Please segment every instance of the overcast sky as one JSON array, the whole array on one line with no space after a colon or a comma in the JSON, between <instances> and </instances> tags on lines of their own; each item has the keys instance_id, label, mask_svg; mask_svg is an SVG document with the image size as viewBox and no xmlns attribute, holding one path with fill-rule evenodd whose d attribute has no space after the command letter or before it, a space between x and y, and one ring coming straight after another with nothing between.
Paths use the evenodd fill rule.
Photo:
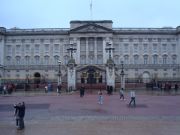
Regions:
<instances>
[{"instance_id":1,"label":"overcast sky","mask_svg":"<svg viewBox=\"0 0 180 135\"><path fill-rule=\"evenodd\" d=\"M180 25L180 0L92 0L92 15L91 17L90 6L91 0L0 0L0 27L13 28L11 27L28 28L69 28L69 22L72 20L113 20L113 27L176 27Z\"/></svg>"}]
</instances>

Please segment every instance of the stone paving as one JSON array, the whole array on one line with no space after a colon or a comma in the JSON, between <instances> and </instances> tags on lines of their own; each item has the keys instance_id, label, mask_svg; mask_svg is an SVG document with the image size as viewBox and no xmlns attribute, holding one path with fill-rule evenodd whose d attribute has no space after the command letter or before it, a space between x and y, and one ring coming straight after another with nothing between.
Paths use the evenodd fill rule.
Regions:
<instances>
[{"instance_id":1,"label":"stone paving","mask_svg":"<svg viewBox=\"0 0 180 135\"><path fill-rule=\"evenodd\" d=\"M129 99L130 101L129 94L126 92L125 96L126 100L124 101L119 99L118 92L110 96L104 94L104 102L102 106L97 103L98 97L95 93L87 94L82 98L79 97L79 93L67 94L63 93L63 94L59 96L55 93L47 93L49 94L32 92L28 93L21 92L17 93L13 93L12 95L4 96L0 96L0 134L9 135L47 135L51 134L70 135L97 135L101 134L107 135L111 134L116 135L153 135L179 135L180 131L180 95L178 95L170 94L172 95L157 93L137 92L136 97L137 107L128 107ZM21 101L25 101L27 110L26 108L25 124L26 128L22 131L16 130L15 123L15 119L13 115L14 111L13 108L13 104Z\"/></svg>"}]
</instances>

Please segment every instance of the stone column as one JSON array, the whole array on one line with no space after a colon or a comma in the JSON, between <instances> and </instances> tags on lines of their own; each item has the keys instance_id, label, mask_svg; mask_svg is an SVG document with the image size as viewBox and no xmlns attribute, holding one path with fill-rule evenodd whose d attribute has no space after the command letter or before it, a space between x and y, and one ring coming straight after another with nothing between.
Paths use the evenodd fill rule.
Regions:
<instances>
[{"instance_id":1,"label":"stone column","mask_svg":"<svg viewBox=\"0 0 180 135\"><path fill-rule=\"evenodd\" d=\"M80 64L80 38L78 38L76 40L77 46L76 55L77 53L76 57L76 60L77 64Z\"/></svg>"},{"instance_id":2,"label":"stone column","mask_svg":"<svg viewBox=\"0 0 180 135\"><path fill-rule=\"evenodd\" d=\"M93 64L97 64L97 38L95 36L94 41L95 45L94 43L95 46L94 47L94 59L95 63Z\"/></svg>"}]
</instances>

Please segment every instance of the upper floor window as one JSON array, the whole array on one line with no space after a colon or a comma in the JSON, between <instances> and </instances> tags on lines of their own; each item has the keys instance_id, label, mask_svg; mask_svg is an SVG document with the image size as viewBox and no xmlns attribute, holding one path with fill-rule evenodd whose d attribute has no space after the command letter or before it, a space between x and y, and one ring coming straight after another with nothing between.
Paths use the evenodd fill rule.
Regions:
<instances>
[{"instance_id":1,"label":"upper floor window","mask_svg":"<svg viewBox=\"0 0 180 135\"><path fill-rule=\"evenodd\" d=\"M115 64L119 64L119 56L115 56L114 59Z\"/></svg>"},{"instance_id":2,"label":"upper floor window","mask_svg":"<svg viewBox=\"0 0 180 135\"><path fill-rule=\"evenodd\" d=\"M159 56L155 55L153 57L153 64L158 64L158 57Z\"/></svg>"},{"instance_id":3,"label":"upper floor window","mask_svg":"<svg viewBox=\"0 0 180 135\"><path fill-rule=\"evenodd\" d=\"M103 64L103 56L102 55L98 55L97 58L97 64Z\"/></svg>"},{"instance_id":4,"label":"upper floor window","mask_svg":"<svg viewBox=\"0 0 180 135\"><path fill-rule=\"evenodd\" d=\"M177 64L177 57L178 56L174 55L172 57L172 64Z\"/></svg>"},{"instance_id":5,"label":"upper floor window","mask_svg":"<svg viewBox=\"0 0 180 135\"><path fill-rule=\"evenodd\" d=\"M176 45L177 44L172 44L172 52L175 53L177 48Z\"/></svg>"},{"instance_id":6,"label":"upper floor window","mask_svg":"<svg viewBox=\"0 0 180 135\"><path fill-rule=\"evenodd\" d=\"M45 52L49 52L49 44L45 44Z\"/></svg>"},{"instance_id":7,"label":"upper floor window","mask_svg":"<svg viewBox=\"0 0 180 135\"><path fill-rule=\"evenodd\" d=\"M45 65L49 65L49 56L45 56L44 59L44 63Z\"/></svg>"},{"instance_id":8,"label":"upper floor window","mask_svg":"<svg viewBox=\"0 0 180 135\"><path fill-rule=\"evenodd\" d=\"M146 44L143 45L144 49L143 47L144 51L144 53L147 53L148 51L148 45Z\"/></svg>"},{"instance_id":9,"label":"upper floor window","mask_svg":"<svg viewBox=\"0 0 180 135\"><path fill-rule=\"evenodd\" d=\"M25 51L28 52L30 52L30 45L27 44L25 47Z\"/></svg>"},{"instance_id":10,"label":"upper floor window","mask_svg":"<svg viewBox=\"0 0 180 135\"><path fill-rule=\"evenodd\" d=\"M21 57L17 56L16 59L16 64L19 65L21 64Z\"/></svg>"},{"instance_id":11,"label":"upper floor window","mask_svg":"<svg viewBox=\"0 0 180 135\"><path fill-rule=\"evenodd\" d=\"M16 45L16 53L20 53L21 46L20 45Z\"/></svg>"},{"instance_id":12,"label":"upper floor window","mask_svg":"<svg viewBox=\"0 0 180 135\"><path fill-rule=\"evenodd\" d=\"M103 39L101 38L97 38L97 50L98 52L103 51Z\"/></svg>"},{"instance_id":13,"label":"upper floor window","mask_svg":"<svg viewBox=\"0 0 180 135\"><path fill-rule=\"evenodd\" d=\"M94 64L94 57L95 56L91 55L89 57L89 64Z\"/></svg>"},{"instance_id":14,"label":"upper floor window","mask_svg":"<svg viewBox=\"0 0 180 135\"><path fill-rule=\"evenodd\" d=\"M35 56L35 64L38 65L40 64L40 57L39 56Z\"/></svg>"},{"instance_id":15,"label":"upper floor window","mask_svg":"<svg viewBox=\"0 0 180 135\"><path fill-rule=\"evenodd\" d=\"M144 57L144 64L148 64L148 56L146 54Z\"/></svg>"},{"instance_id":16,"label":"upper floor window","mask_svg":"<svg viewBox=\"0 0 180 135\"><path fill-rule=\"evenodd\" d=\"M134 57L134 64L139 64L139 57L140 56L136 55Z\"/></svg>"},{"instance_id":17,"label":"upper floor window","mask_svg":"<svg viewBox=\"0 0 180 135\"><path fill-rule=\"evenodd\" d=\"M153 44L153 52L156 53L157 53L158 49L157 44Z\"/></svg>"},{"instance_id":18,"label":"upper floor window","mask_svg":"<svg viewBox=\"0 0 180 135\"><path fill-rule=\"evenodd\" d=\"M124 64L129 64L129 57L130 56L126 55L124 57Z\"/></svg>"},{"instance_id":19,"label":"upper floor window","mask_svg":"<svg viewBox=\"0 0 180 135\"><path fill-rule=\"evenodd\" d=\"M162 50L164 53L167 52L167 44L163 44L162 46Z\"/></svg>"},{"instance_id":20,"label":"upper floor window","mask_svg":"<svg viewBox=\"0 0 180 135\"><path fill-rule=\"evenodd\" d=\"M54 52L59 52L60 48L59 50L59 44L54 44Z\"/></svg>"},{"instance_id":21,"label":"upper floor window","mask_svg":"<svg viewBox=\"0 0 180 135\"><path fill-rule=\"evenodd\" d=\"M163 64L167 64L167 55L163 55Z\"/></svg>"},{"instance_id":22,"label":"upper floor window","mask_svg":"<svg viewBox=\"0 0 180 135\"><path fill-rule=\"evenodd\" d=\"M6 47L7 51L6 49L7 54L12 54L12 46L11 45L7 45L7 49Z\"/></svg>"},{"instance_id":23,"label":"upper floor window","mask_svg":"<svg viewBox=\"0 0 180 135\"><path fill-rule=\"evenodd\" d=\"M138 53L138 44L134 44L134 53Z\"/></svg>"},{"instance_id":24,"label":"upper floor window","mask_svg":"<svg viewBox=\"0 0 180 135\"><path fill-rule=\"evenodd\" d=\"M40 45L38 44L36 44L35 47L35 52L38 53L39 53L40 49Z\"/></svg>"},{"instance_id":25,"label":"upper floor window","mask_svg":"<svg viewBox=\"0 0 180 135\"><path fill-rule=\"evenodd\" d=\"M94 51L94 38L88 38L88 41L89 51Z\"/></svg>"},{"instance_id":26,"label":"upper floor window","mask_svg":"<svg viewBox=\"0 0 180 135\"><path fill-rule=\"evenodd\" d=\"M80 64L86 64L86 56L82 55L81 57L80 55Z\"/></svg>"},{"instance_id":27,"label":"upper floor window","mask_svg":"<svg viewBox=\"0 0 180 135\"><path fill-rule=\"evenodd\" d=\"M11 61L12 60L10 56L8 56L6 57L7 65L11 65L12 64Z\"/></svg>"},{"instance_id":28,"label":"upper floor window","mask_svg":"<svg viewBox=\"0 0 180 135\"><path fill-rule=\"evenodd\" d=\"M30 56L25 56L25 64L28 65L30 64Z\"/></svg>"},{"instance_id":29,"label":"upper floor window","mask_svg":"<svg viewBox=\"0 0 180 135\"><path fill-rule=\"evenodd\" d=\"M128 53L129 47L129 45L128 44L124 44L124 52L127 53Z\"/></svg>"},{"instance_id":30,"label":"upper floor window","mask_svg":"<svg viewBox=\"0 0 180 135\"><path fill-rule=\"evenodd\" d=\"M60 57L56 55L55 57L54 55L54 64L57 65L58 65L59 58Z\"/></svg>"}]
</instances>

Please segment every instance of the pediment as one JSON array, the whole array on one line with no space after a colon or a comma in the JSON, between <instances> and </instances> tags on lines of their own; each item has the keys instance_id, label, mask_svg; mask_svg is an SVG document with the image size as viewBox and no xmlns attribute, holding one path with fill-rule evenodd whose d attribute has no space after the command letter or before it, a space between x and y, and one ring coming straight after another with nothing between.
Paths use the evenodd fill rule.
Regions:
<instances>
[{"instance_id":1,"label":"pediment","mask_svg":"<svg viewBox=\"0 0 180 135\"><path fill-rule=\"evenodd\" d=\"M107 28L96 24L88 24L81 26L74 29L71 29L70 32L73 33L112 33L112 29Z\"/></svg>"}]
</instances>

